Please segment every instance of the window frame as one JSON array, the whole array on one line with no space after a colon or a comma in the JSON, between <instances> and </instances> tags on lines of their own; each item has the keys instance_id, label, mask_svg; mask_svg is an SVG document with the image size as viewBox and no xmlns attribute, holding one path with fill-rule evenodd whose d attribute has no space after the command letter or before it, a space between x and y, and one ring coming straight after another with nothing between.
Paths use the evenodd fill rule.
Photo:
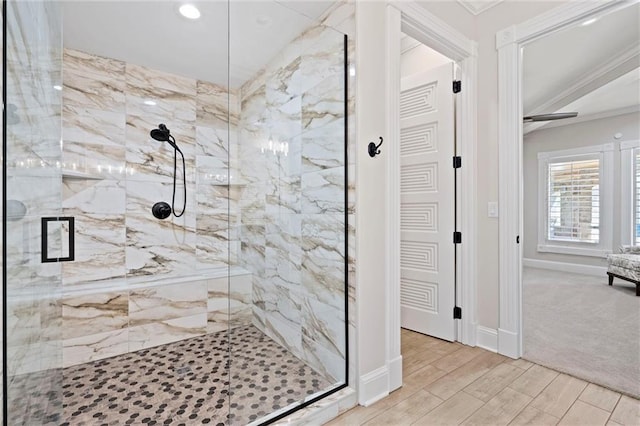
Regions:
<instances>
[{"instance_id":1,"label":"window frame","mask_svg":"<svg viewBox=\"0 0 640 426\"><path fill-rule=\"evenodd\" d=\"M640 140L628 140L620 143L620 175L621 183L620 187L621 191L621 225L620 229L621 235L621 244L626 245L640 245L640 239L635 239L635 229L636 223L635 210L637 199L634 164L634 157L636 153L640 153Z\"/></svg>"},{"instance_id":2,"label":"window frame","mask_svg":"<svg viewBox=\"0 0 640 426\"><path fill-rule=\"evenodd\" d=\"M604 257L612 251L613 238L613 195L614 189L613 182L614 160L613 156L615 145L611 143L564 150L548 151L538 153L538 237L537 252L553 253L597 257ZM593 159L599 159L599 243L551 240L548 237L549 230L548 221L548 211L549 163L575 161Z\"/></svg>"}]
</instances>

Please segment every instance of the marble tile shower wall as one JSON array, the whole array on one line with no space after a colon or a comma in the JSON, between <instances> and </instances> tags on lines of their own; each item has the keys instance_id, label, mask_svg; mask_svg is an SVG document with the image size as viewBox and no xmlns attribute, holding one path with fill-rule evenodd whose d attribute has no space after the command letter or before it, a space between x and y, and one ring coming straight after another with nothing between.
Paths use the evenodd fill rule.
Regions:
<instances>
[{"instance_id":1,"label":"marble tile shower wall","mask_svg":"<svg viewBox=\"0 0 640 426\"><path fill-rule=\"evenodd\" d=\"M248 184L240 200L242 264L253 272L253 295L254 323L269 336L292 351L297 356L318 370L337 380L344 380L345 338L345 239L344 230L345 208L345 174L344 151L345 147L344 42L342 34L328 26L328 21L338 19L336 15L342 15L340 22L352 18L352 5L345 4L330 14L323 23L309 29L294 41L240 90L239 156L242 160L242 179ZM350 172L348 189L350 201L348 207L351 238L355 232L353 210L355 184ZM279 147L288 146L288 153L269 150L271 146Z\"/></svg>"},{"instance_id":2,"label":"marble tile shower wall","mask_svg":"<svg viewBox=\"0 0 640 426\"><path fill-rule=\"evenodd\" d=\"M235 144L230 145L229 136L237 125L236 96L220 86L66 48L64 54L63 119L63 214L76 218L76 261L63 264L62 276L66 296L61 302L63 316L64 366L124 353L224 329L228 322L226 279L183 279L188 276L236 263L237 253L227 248L237 246L239 186L226 187ZM157 220L151 214L151 206L158 201L170 201L172 197L173 149L168 145L151 139L148 132L161 123L166 124L186 157L187 212L180 218ZM243 276L232 280L233 322L239 325L248 321L248 295ZM176 199L178 210L182 207L182 188L179 184ZM144 282L157 282L153 287Z\"/></svg>"},{"instance_id":3,"label":"marble tile shower wall","mask_svg":"<svg viewBox=\"0 0 640 426\"><path fill-rule=\"evenodd\" d=\"M59 5L51 2L7 2L7 49L3 52L6 56L7 94L6 150L7 179L6 183L7 215L6 249L4 266L7 276L6 297L7 359L9 417L12 412L14 399L25 397L12 392L13 377L23 372L34 369L49 370L37 379L49 384L60 382L59 368L62 364L62 353L60 333L61 311L56 303L61 290L60 265L40 263L40 217L45 216L59 216L61 205L60 172L57 166L61 158L60 145L61 94L53 88L61 82L61 16ZM53 231L48 235L52 252L61 246ZM35 388L40 383L31 383Z\"/></svg>"}]
</instances>

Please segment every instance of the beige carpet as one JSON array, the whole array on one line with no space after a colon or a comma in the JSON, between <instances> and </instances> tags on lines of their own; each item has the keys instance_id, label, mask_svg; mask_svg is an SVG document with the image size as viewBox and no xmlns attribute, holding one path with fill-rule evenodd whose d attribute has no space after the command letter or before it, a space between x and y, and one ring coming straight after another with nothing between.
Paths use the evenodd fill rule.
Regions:
<instances>
[{"instance_id":1,"label":"beige carpet","mask_svg":"<svg viewBox=\"0 0 640 426\"><path fill-rule=\"evenodd\" d=\"M523 275L523 302L524 358L537 363L636 397L640 397L640 297L635 297L635 285L615 278L613 287L608 286L607 276L598 277L525 267Z\"/></svg>"}]
</instances>

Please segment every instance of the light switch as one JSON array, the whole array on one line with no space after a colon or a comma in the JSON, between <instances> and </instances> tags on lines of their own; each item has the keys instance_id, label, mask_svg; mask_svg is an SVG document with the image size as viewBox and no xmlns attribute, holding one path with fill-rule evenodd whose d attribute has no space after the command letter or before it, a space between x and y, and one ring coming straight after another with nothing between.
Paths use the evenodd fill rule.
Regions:
<instances>
[{"instance_id":1,"label":"light switch","mask_svg":"<svg viewBox=\"0 0 640 426\"><path fill-rule=\"evenodd\" d=\"M496 202L488 202L488 217L493 218L497 218L498 216L498 203Z\"/></svg>"}]
</instances>

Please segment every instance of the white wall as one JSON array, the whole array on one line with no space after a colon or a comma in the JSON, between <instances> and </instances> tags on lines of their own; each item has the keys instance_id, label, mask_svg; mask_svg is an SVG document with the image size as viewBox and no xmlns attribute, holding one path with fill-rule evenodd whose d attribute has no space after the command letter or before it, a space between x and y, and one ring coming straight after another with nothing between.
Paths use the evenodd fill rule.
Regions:
<instances>
[{"instance_id":1,"label":"white wall","mask_svg":"<svg viewBox=\"0 0 640 426\"><path fill-rule=\"evenodd\" d=\"M384 98L386 94L385 70L385 16L386 4L382 2L357 2L356 7L356 207L356 248L357 254L356 277L357 328L358 347L359 403L364 404L382 396L388 391L386 364L386 315L385 267L386 239L384 229L385 224L386 200L385 186L387 171L383 155L371 159L366 152L368 141L377 141L380 135L386 138L385 111Z\"/></svg>"},{"instance_id":2,"label":"white wall","mask_svg":"<svg viewBox=\"0 0 640 426\"><path fill-rule=\"evenodd\" d=\"M421 72L427 71L442 65L452 62L452 60L432 49L420 43L409 37L406 38L411 42L419 43L418 44L401 53L401 77L409 76Z\"/></svg>"},{"instance_id":3,"label":"white wall","mask_svg":"<svg viewBox=\"0 0 640 426\"><path fill-rule=\"evenodd\" d=\"M621 236L620 221L616 219L621 217L620 170L620 153L617 148L620 141L631 140L638 140L640 136L640 112L622 115L546 129L542 129L525 135L523 156L524 160L524 231L523 242L524 258L558 262L563 262L596 266L606 266L606 259L586 256L579 256L537 252L538 230L538 161L537 156L538 152L561 150L615 142L613 189L614 187L613 206L613 247L614 251L620 244ZM617 133L621 133L622 137L618 140L613 137Z\"/></svg>"}]
</instances>

